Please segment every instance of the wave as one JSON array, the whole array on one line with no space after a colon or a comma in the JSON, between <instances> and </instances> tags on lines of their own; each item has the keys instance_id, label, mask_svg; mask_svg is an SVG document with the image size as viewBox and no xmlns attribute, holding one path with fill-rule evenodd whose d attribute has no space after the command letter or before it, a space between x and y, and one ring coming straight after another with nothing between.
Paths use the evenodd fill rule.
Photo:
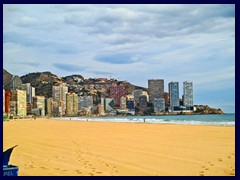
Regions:
<instances>
[{"instance_id":1,"label":"wave","mask_svg":"<svg viewBox=\"0 0 240 180\"><path fill-rule=\"evenodd\" d=\"M194 125L207 125L226 126L235 126L235 121L221 120L222 121L212 120L201 120L185 119L179 120L173 119L157 118L153 118L135 117L137 118L131 117L132 118L124 117L97 117L99 118L91 117L64 117L60 118L54 118L52 119L63 120L70 120L87 121L91 121L110 122L128 122L133 123L140 122L144 122L144 118L146 123L168 124L180 124L185 125L183 124Z\"/></svg>"}]
</instances>

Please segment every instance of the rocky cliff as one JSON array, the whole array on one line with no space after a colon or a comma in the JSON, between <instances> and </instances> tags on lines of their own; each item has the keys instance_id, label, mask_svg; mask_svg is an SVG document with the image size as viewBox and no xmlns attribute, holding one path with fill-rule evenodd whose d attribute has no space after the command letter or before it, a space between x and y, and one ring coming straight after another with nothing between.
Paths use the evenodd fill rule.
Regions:
<instances>
[{"instance_id":1,"label":"rocky cliff","mask_svg":"<svg viewBox=\"0 0 240 180\"><path fill-rule=\"evenodd\" d=\"M195 109L194 113L199 114L224 114L224 112L220 109L212 108L207 105L198 105L194 106L195 108Z\"/></svg>"}]
</instances>

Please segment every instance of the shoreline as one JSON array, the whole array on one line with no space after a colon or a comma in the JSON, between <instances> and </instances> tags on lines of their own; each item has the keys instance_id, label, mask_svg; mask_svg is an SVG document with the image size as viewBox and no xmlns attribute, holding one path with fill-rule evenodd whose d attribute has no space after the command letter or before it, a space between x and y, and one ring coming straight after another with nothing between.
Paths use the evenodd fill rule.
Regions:
<instances>
[{"instance_id":1,"label":"shoreline","mask_svg":"<svg viewBox=\"0 0 240 180\"><path fill-rule=\"evenodd\" d=\"M3 150L18 144L18 146L13 152L10 160L10 164L19 166L19 176L106 176L134 175L147 176L176 176L180 175L201 176L213 175L220 176L231 176L235 175L235 127L229 126L202 126L166 124L142 123L122 123L91 121L85 121L45 119L40 118L35 120L24 119L15 120L3 123Z\"/></svg>"}]
</instances>

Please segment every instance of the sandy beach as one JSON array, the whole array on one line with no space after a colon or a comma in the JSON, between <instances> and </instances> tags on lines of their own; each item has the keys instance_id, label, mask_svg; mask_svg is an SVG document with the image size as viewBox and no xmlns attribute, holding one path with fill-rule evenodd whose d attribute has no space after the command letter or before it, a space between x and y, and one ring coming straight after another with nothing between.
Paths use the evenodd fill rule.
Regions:
<instances>
[{"instance_id":1,"label":"sandy beach","mask_svg":"<svg viewBox=\"0 0 240 180\"><path fill-rule=\"evenodd\" d=\"M25 119L26 120L11 120L7 122L3 122L3 150L18 145L13 151L9 164L19 165L19 176L118 176L122 175L147 176L235 176L235 127L231 126L211 126L189 125L154 124L146 123L124 123L80 121L39 119L35 120Z\"/></svg>"}]
</instances>

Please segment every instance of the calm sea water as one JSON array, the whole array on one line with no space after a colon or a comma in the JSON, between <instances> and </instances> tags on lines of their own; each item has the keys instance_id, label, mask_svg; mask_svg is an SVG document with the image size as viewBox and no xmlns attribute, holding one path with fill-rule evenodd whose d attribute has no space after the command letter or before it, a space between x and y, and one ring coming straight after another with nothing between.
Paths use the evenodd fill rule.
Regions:
<instances>
[{"instance_id":1,"label":"calm sea water","mask_svg":"<svg viewBox=\"0 0 240 180\"><path fill-rule=\"evenodd\" d=\"M203 125L207 125L228 126L235 126L235 114L233 113L228 113L230 114L216 115L187 115L167 116L121 116L101 117L69 117L55 118L53 119L66 120L70 120L91 121L96 121L115 122L143 122L145 118L145 123L158 123L165 124L163 123L178 124L184 124Z\"/></svg>"}]
</instances>

